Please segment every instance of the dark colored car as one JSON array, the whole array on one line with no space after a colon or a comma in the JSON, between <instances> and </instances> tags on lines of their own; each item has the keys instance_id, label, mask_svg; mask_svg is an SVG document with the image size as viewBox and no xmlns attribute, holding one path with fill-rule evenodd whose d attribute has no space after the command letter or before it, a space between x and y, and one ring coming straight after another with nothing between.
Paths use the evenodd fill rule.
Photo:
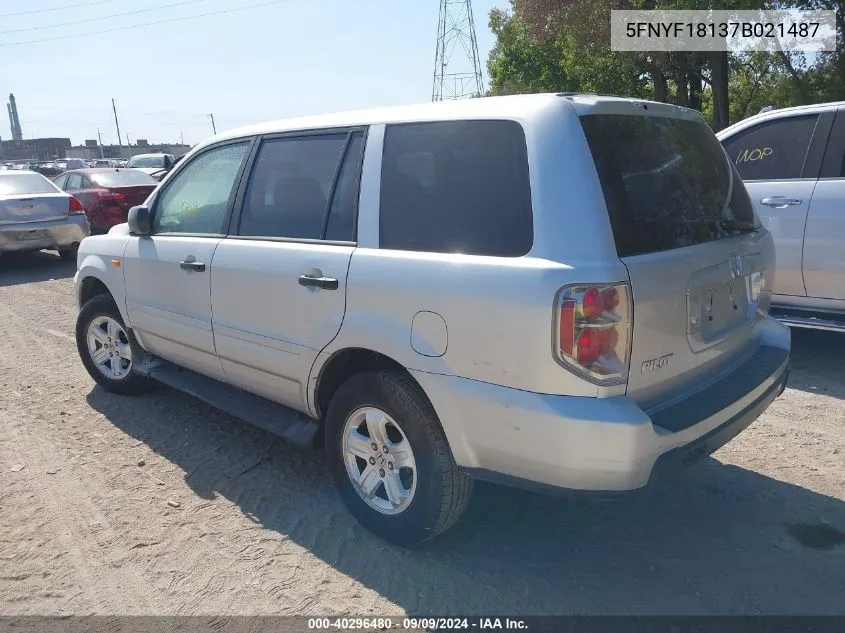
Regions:
<instances>
[{"instance_id":1,"label":"dark colored car","mask_svg":"<svg viewBox=\"0 0 845 633\"><path fill-rule=\"evenodd\" d=\"M92 233L104 233L114 226L126 222L129 209L133 206L142 204L159 183L151 176L143 172L133 169L105 168L91 168L67 171L53 181L62 190L70 193L82 202L86 210Z\"/></svg>"}]
</instances>

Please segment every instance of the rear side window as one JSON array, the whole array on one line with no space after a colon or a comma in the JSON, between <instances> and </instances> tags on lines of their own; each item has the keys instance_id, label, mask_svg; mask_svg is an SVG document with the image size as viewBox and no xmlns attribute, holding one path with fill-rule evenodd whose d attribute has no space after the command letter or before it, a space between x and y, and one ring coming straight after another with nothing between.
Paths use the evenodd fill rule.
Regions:
<instances>
[{"instance_id":1,"label":"rear side window","mask_svg":"<svg viewBox=\"0 0 845 633\"><path fill-rule=\"evenodd\" d=\"M533 245L533 227L526 146L523 130L517 122L491 120L487 121L457 121L393 125L386 129L381 183L380 246L385 249L514 257L525 255Z\"/></svg>"},{"instance_id":2,"label":"rear side window","mask_svg":"<svg viewBox=\"0 0 845 633\"><path fill-rule=\"evenodd\" d=\"M810 143L819 115L804 116L785 118L759 124L735 134L722 141L726 151L744 180L777 180L796 179L801 177Z\"/></svg>"},{"instance_id":3,"label":"rear side window","mask_svg":"<svg viewBox=\"0 0 845 633\"><path fill-rule=\"evenodd\" d=\"M716 137L704 122L631 115L588 115L580 119L591 150L606 202L619 257L669 250L729 237L742 230L755 227L755 218L748 194L739 178L731 178L734 171Z\"/></svg>"},{"instance_id":4,"label":"rear side window","mask_svg":"<svg viewBox=\"0 0 845 633\"><path fill-rule=\"evenodd\" d=\"M41 174L5 174L0 177L0 195L40 194L57 192L56 186Z\"/></svg>"}]
</instances>

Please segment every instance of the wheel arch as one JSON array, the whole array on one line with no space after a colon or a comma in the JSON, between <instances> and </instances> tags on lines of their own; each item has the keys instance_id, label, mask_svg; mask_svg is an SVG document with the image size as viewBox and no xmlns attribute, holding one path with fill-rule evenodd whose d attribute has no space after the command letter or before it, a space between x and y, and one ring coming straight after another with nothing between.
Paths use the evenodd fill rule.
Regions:
<instances>
[{"instance_id":1,"label":"wheel arch","mask_svg":"<svg viewBox=\"0 0 845 633\"><path fill-rule=\"evenodd\" d=\"M467 439L459 418L458 411L444 394L429 393L420 378L431 375L425 372L411 370L388 354L364 347L348 347L330 352L324 352L319 355L313 366L309 384L308 402L311 415L320 422L321 428L315 435L315 447L321 447L324 440L324 416L332 395L343 382L358 372L380 370L392 370L403 375L431 407L445 436L457 464L464 465L476 463L474 454L467 444ZM429 382L428 387L435 390L436 382Z\"/></svg>"},{"instance_id":2,"label":"wheel arch","mask_svg":"<svg viewBox=\"0 0 845 633\"><path fill-rule=\"evenodd\" d=\"M350 347L335 351L329 355L320 363L320 358L315 364L315 368L319 366L314 378L313 398L310 398L312 407L318 418L322 419L333 394L342 383L353 375L366 371L391 370L404 375L420 392L428 400L424 390L420 384L402 364L384 353L361 347Z\"/></svg>"},{"instance_id":3,"label":"wheel arch","mask_svg":"<svg viewBox=\"0 0 845 633\"><path fill-rule=\"evenodd\" d=\"M88 257L77 273L75 281L75 292L78 304L80 308L91 298L100 294L109 294L116 305L125 324L130 328L125 302L125 293L121 291L123 279L121 275L119 280L113 278L115 274L106 269L105 265L99 260L95 260L95 264L89 261L93 258Z\"/></svg>"}]
</instances>

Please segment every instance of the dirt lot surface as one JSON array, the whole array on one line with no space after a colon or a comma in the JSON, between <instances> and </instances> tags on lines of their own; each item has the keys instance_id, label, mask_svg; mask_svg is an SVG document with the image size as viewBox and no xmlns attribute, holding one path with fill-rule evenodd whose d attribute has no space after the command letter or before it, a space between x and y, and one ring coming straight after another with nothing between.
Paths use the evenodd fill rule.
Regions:
<instances>
[{"instance_id":1,"label":"dirt lot surface","mask_svg":"<svg viewBox=\"0 0 845 633\"><path fill-rule=\"evenodd\" d=\"M321 453L307 454L167 388L135 399L112 396L95 387L78 360L72 333L76 310L72 296L73 268L49 252L29 256L0 258L0 614L397 614L401 613L624 614L845 614L845 335L796 331L789 389L749 430L705 462L684 473L674 485L649 495L610 501L551 498L479 484L467 514L451 532L419 551L402 551L374 538L354 522L336 496Z\"/></svg>"}]
</instances>

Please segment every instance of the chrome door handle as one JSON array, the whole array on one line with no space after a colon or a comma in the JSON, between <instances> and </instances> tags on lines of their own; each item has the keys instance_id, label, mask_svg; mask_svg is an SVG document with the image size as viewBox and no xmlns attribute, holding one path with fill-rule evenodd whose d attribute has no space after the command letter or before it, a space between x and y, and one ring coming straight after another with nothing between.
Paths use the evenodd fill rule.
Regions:
<instances>
[{"instance_id":1,"label":"chrome door handle","mask_svg":"<svg viewBox=\"0 0 845 633\"><path fill-rule=\"evenodd\" d=\"M329 290L334 290L339 287L339 283L337 279L323 276L314 276L303 274L298 277L298 285L314 287Z\"/></svg>"},{"instance_id":2,"label":"chrome door handle","mask_svg":"<svg viewBox=\"0 0 845 633\"><path fill-rule=\"evenodd\" d=\"M190 261L186 260L180 262L180 268L190 271L203 272L206 270L206 266L203 262Z\"/></svg>"},{"instance_id":3,"label":"chrome door handle","mask_svg":"<svg viewBox=\"0 0 845 633\"><path fill-rule=\"evenodd\" d=\"M781 197L768 197L763 199L759 202L764 205L775 208L785 208L789 206L797 206L802 204L802 200L793 198Z\"/></svg>"}]
</instances>

